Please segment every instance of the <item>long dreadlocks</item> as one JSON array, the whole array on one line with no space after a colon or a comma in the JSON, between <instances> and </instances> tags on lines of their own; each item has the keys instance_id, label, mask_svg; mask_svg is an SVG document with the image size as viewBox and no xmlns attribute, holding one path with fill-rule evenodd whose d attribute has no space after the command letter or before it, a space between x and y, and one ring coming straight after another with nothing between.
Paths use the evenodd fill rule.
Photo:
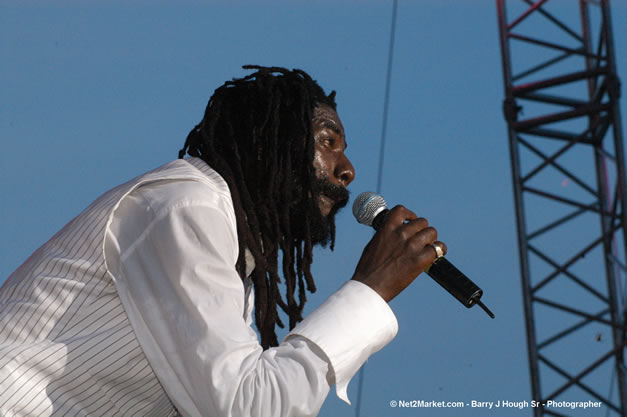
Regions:
<instances>
[{"instance_id":1,"label":"long dreadlocks","mask_svg":"<svg viewBox=\"0 0 627 417\"><path fill-rule=\"evenodd\" d=\"M255 265L252 276L255 293L255 318L263 349L278 345L275 326L285 327L278 314L278 306L288 315L290 330L301 320L307 292L315 292L316 288L310 268L313 259L312 252L311 220L317 208L313 190L316 178L313 166L314 146L312 127L313 110L317 104L326 104L335 109L334 92L327 96L317 82L302 70L247 65L242 68L257 70L246 77L229 81L215 91L206 108L203 119L189 134L179 154L180 159L186 154L201 158L220 174L228 184L234 204L239 242L239 257L236 264L237 273L244 279L246 268L245 249L249 250L254 257ZM283 273L286 288L284 298L279 291L279 247L281 251ZM330 218L331 249L333 248L335 227ZM298 301L294 295L298 288Z\"/></svg>"}]
</instances>

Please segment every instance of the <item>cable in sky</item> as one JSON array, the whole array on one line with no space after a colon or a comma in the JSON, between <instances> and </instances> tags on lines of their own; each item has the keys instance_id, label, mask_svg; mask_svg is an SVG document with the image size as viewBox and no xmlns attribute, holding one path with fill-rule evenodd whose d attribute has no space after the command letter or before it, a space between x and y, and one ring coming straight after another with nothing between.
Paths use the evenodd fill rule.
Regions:
<instances>
[{"instance_id":1,"label":"cable in sky","mask_svg":"<svg viewBox=\"0 0 627 417\"><path fill-rule=\"evenodd\" d=\"M390 39L388 53L387 71L384 98L384 102L382 122L382 126L378 167L376 193L381 194L384 155L387 129L387 125L389 102L391 79L396 27L398 0L393 0L392 15L390 31ZM365 369L366 365L365 363L359 371L358 388L355 417L360 417L360 413Z\"/></svg>"},{"instance_id":2,"label":"cable in sky","mask_svg":"<svg viewBox=\"0 0 627 417\"><path fill-rule=\"evenodd\" d=\"M390 34L390 40L388 54L387 72L385 89L381 136L377 182L376 193L381 194L382 183L383 165L384 159L388 117L389 101L392 68L394 49L397 14L397 0L393 0L392 20Z\"/></svg>"}]
</instances>

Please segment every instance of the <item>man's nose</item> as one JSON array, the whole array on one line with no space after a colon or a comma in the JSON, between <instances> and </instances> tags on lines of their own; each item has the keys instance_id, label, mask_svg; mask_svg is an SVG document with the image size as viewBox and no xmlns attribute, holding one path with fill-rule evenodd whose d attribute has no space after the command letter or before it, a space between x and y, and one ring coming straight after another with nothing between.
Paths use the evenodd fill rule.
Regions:
<instances>
[{"instance_id":1,"label":"man's nose","mask_svg":"<svg viewBox=\"0 0 627 417\"><path fill-rule=\"evenodd\" d=\"M342 155L338 161L335 170L334 175L340 182L345 188L354 180L355 176L355 171L354 167L346 155Z\"/></svg>"}]
</instances>

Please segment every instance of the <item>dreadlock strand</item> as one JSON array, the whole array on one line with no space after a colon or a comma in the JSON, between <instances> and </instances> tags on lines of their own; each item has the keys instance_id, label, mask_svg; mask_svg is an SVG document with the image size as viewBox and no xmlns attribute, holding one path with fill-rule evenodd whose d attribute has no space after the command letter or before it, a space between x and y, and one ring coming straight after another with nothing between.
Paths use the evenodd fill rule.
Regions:
<instances>
[{"instance_id":1,"label":"dreadlock strand","mask_svg":"<svg viewBox=\"0 0 627 417\"><path fill-rule=\"evenodd\" d=\"M315 283L312 276L310 267L313 260L312 245L310 234L304 243L305 247L304 249L303 262L304 270L307 286L307 290L313 293L317 290Z\"/></svg>"}]
</instances>

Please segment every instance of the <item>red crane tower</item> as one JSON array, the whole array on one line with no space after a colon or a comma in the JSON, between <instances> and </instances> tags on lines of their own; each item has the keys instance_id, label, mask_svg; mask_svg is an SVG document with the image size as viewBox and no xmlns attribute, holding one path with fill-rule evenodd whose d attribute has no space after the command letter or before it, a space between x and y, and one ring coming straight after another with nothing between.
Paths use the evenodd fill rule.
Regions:
<instances>
[{"instance_id":1,"label":"red crane tower","mask_svg":"<svg viewBox=\"0 0 627 417\"><path fill-rule=\"evenodd\" d=\"M626 328L624 280L626 273L627 245L625 228L627 212L624 154L619 104L620 84L616 70L609 0L588 0L552 2L545 0L497 0L498 18L505 89L504 112L508 128L513 182L532 394L540 406L533 408L535 416L560 416L569 411L566 401L591 401L600 403L603 411L596 415L627 416L627 387L625 363ZM550 401L563 401L560 407Z\"/></svg>"}]
</instances>

